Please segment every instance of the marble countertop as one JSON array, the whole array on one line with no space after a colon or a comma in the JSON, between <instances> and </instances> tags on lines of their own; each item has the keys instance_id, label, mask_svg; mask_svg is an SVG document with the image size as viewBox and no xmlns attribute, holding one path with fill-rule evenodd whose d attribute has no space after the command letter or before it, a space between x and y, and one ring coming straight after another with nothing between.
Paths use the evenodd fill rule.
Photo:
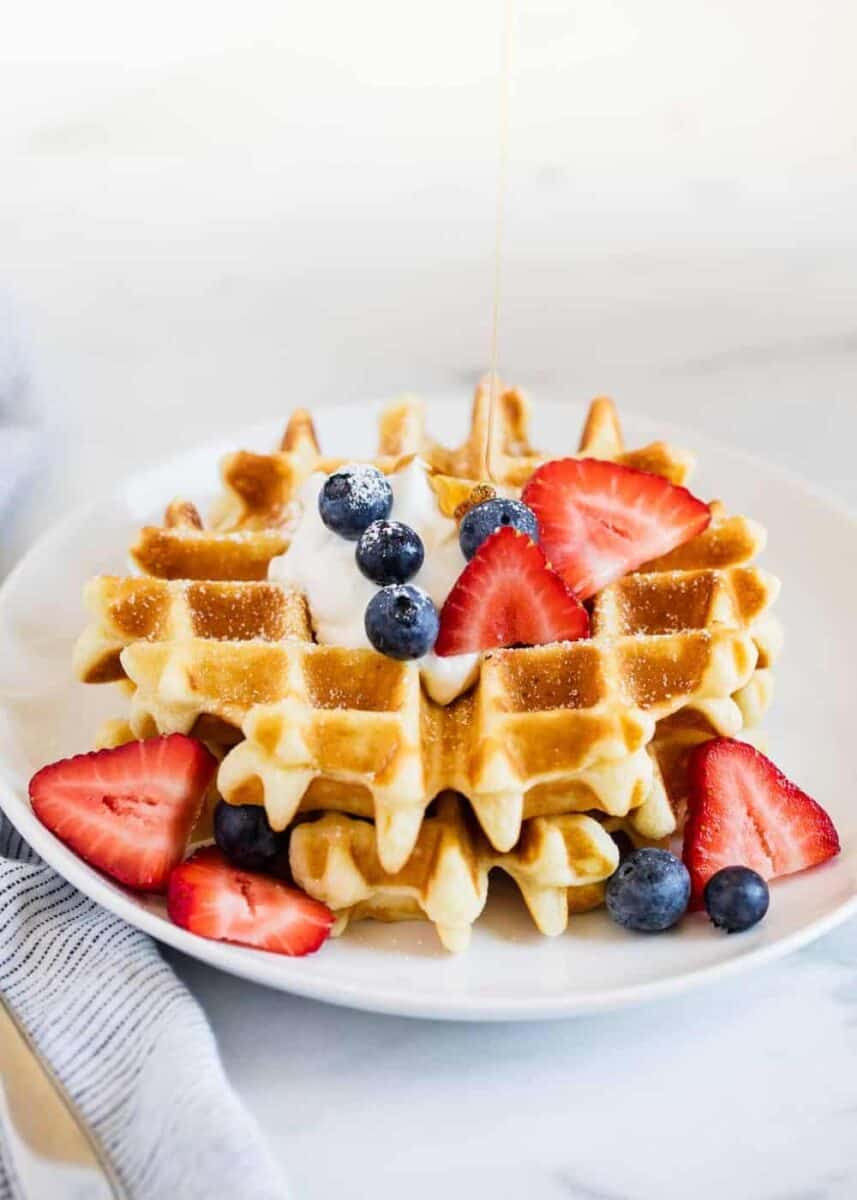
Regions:
<instances>
[{"instance_id":1,"label":"marble countertop","mask_svg":"<svg viewBox=\"0 0 857 1200\"><path fill-rule=\"evenodd\" d=\"M690 1195L708 1200L851 1200L857 1188L854 1131L857 1097L854 1064L857 1047L857 925L853 922L792 958L729 983L634 1011L544 1024L473 1026L381 1017L337 1009L251 987L172 953L173 964L204 1005L216 1032L228 1072L281 1157L299 1200L369 1196L381 1199L492 1196L500 1200L679 1200Z\"/></svg>"},{"instance_id":2,"label":"marble countertop","mask_svg":"<svg viewBox=\"0 0 857 1200\"><path fill-rule=\"evenodd\" d=\"M59 514L132 470L245 423L311 405L461 388L463 402L489 351L493 129L496 82L483 43L492 5L436 7L411 27L391 1L372 3L396 51L377 49L374 21L358 22L342 4L329 29L324 6L259 5L236 33L232 6L213 6L204 28L174 5L155 3L133 30L104 2L92 5L95 23L60 16L44 30L40 4L29 5L0 49L1 148L6 166L0 209L0 288L13 296L33 375L15 410L36 412L48 431L33 479L0 529L0 575ZM581 400L607 390L626 407L735 443L789 467L857 507L857 240L854 235L857 82L845 58L857 25L851 5L801 6L689 6L653 0L646 28L636 28L628 5L571 7L534 0L523 20L499 357L505 375L535 394ZM168 955L210 1016L229 1074L285 1166L297 1200L490 1195L499 1200L846 1200L857 1195L857 923L852 922L798 954L736 980L634 1011L542 1025L467 1026L381 1018L276 994ZM695 61L659 48L678 22L696 49ZM777 55L765 60L770 21L778 21Z\"/></svg>"}]
</instances>

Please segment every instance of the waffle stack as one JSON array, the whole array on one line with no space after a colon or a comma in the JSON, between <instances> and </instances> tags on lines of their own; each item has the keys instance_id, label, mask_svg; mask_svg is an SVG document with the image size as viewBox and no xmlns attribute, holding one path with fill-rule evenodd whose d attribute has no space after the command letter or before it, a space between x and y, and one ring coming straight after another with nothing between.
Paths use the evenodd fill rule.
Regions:
<instances>
[{"instance_id":1,"label":"waffle stack","mask_svg":"<svg viewBox=\"0 0 857 1200\"><path fill-rule=\"evenodd\" d=\"M87 682L121 681L130 692L130 732L138 738L178 730L207 738L222 759L217 786L227 802L263 804L275 830L293 825L291 864L298 883L347 918L427 916L449 948L460 949L484 905L489 871L496 866L514 878L540 930L554 934L564 928L569 912L597 905L617 859L608 831L624 827L637 842L665 839L675 831L684 795L686 756L694 744L716 734L736 735L757 722L770 698L771 666L780 638L769 612L778 584L752 562L764 542L758 525L716 507L709 530L676 551L603 589L592 602L592 637L584 641L486 653L474 688L444 707L422 690L417 664L314 642L304 599L265 579L269 560L286 547L299 489L314 470L331 471L344 460L323 459L309 417L300 412L290 420L281 448L272 455L234 454L223 464L224 492L207 531L191 504L174 502L162 527L143 530L131 553L144 575L122 579L100 576L86 590L92 621L77 645L76 670ZM443 512L452 515L486 474L487 388L478 388L469 438L450 450L427 438L420 405L406 400L382 414L377 465L392 472L420 454ZM662 443L626 452L612 403L602 399L592 405L578 453L627 463L683 484L692 468L689 456ZM530 446L527 401L515 390L501 393L487 453L492 479L504 490L516 490L544 459Z\"/></svg>"}]
</instances>

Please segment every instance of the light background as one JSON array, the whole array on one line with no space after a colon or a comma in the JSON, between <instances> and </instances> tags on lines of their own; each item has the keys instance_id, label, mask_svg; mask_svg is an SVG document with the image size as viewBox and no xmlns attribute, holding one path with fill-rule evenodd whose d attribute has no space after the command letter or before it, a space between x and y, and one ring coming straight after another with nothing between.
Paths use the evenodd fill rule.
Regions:
<instances>
[{"instance_id":1,"label":"light background","mask_svg":"<svg viewBox=\"0 0 857 1200\"><path fill-rule=\"evenodd\" d=\"M33 402L52 430L36 482L0 535L0 569L63 509L139 466L239 425L306 405L460 386L463 404L489 353L496 164L500 1L397 3L48 3L39 0L4 11L0 41L0 286L12 295L34 368ZM579 3L518 0L500 361L506 375L548 401L610 391L626 406L690 426L770 456L856 503L857 235L857 9L846 0L661 0ZM537 1029L451 1029L339 1013L180 965L212 1017L229 1069L306 1198L467 1195L623 1200L853 1197L855 939L853 925L792 961L698 999L622 1016Z\"/></svg>"},{"instance_id":2,"label":"light background","mask_svg":"<svg viewBox=\"0 0 857 1200\"><path fill-rule=\"evenodd\" d=\"M74 488L93 485L205 436L290 407L453 384L465 391L489 357L501 1L231 3L63 4L34 0L9 12L0 41L0 278L15 292L36 356L42 402L77 452L61 469ZM570 3L518 0L500 359L507 376L543 395L584 397L608 389L627 406L697 423L801 467L806 439L828 433L853 406L857 182L857 74L852 67L857 11L849 1L748 0ZM850 444L829 438L826 474L849 485Z\"/></svg>"}]
</instances>

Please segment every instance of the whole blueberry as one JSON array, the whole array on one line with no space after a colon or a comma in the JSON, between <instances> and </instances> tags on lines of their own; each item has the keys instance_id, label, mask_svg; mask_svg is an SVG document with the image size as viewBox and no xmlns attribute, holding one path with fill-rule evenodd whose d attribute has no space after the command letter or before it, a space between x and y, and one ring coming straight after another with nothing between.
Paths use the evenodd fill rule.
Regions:
<instances>
[{"instance_id":1,"label":"whole blueberry","mask_svg":"<svg viewBox=\"0 0 857 1200\"><path fill-rule=\"evenodd\" d=\"M644 932L660 932L670 928L678 922L688 908L691 886L689 874L681 860L667 850L643 848L634 851L624 860L606 885L606 903L609 914L617 923L629 929Z\"/></svg>"},{"instance_id":2,"label":"whole blueberry","mask_svg":"<svg viewBox=\"0 0 857 1200\"><path fill-rule=\"evenodd\" d=\"M325 526L348 540L356 541L367 527L373 522L388 517L392 507L393 498L391 486L388 480L376 467L369 465L350 465L332 474L326 480L319 494L319 513Z\"/></svg>"},{"instance_id":3,"label":"whole blueberry","mask_svg":"<svg viewBox=\"0 0 857 1200\"><path fill-rule=\"evenodd\" d=\"M405 583L418 572L424 560L424 547L419 535L408 526L397 521L379 520L373 522L360 536L356 549L356 562L363 575L378 585Z\"/></svg>"},{"instance_id":4,"label":"whole blueberry","mask_svg":"<svg viewBox=\"0 0 857 1200\"><path fill-rule=\"evenodd\" d=\"M365 630L370 642L378 652L394 659L405 660L418 658L429 652L436 641L439 625L437 610L429 596L423 590L411 585L392 585L381 588L368 604L365 615Z\"/></svg>"},{"instance_id":5,"label":"whole blueberry","mask_svg":"<svg viewBox=\"0 0 857 1200\"><path fill-rule=\"evenodd\" d=\"M730 933L743 931L757 924L765 915L769 906L769 890L766 881L756 872L744 866L730 866L717 871L709 880L704 889L703 898L705 907L714 925Z\"/></svg>"},{"instance_id":6,"label":"whole blueberry","mask_svg":"<svg viewBox=\"0 0 857 1200\"><path fill-rule=\"evenodd\" d=\"M468 511L461 522L459 530L459 540L462 552L467 560L471 559L485 539L499 528L506 526L510 526L530 536L533 540L538 541L538 528L535 515L529 507L519 500L500 498L495 498L480 503Z\"/></svg>"},{"instance_id":7,"label":"whole blueberry","mask_svg":"<svg viewBox=\"0 0 857 1200\"><path fill-rule=\"evenodd\" d=\"M259 804L233 805L221 800L216 805L214 816L214 833L216 844L233 863L247 870L262 870L273 867L278 856L285 849L286 835L275 833L271 828L264 808Z\"/></svg>"}]
</instances>

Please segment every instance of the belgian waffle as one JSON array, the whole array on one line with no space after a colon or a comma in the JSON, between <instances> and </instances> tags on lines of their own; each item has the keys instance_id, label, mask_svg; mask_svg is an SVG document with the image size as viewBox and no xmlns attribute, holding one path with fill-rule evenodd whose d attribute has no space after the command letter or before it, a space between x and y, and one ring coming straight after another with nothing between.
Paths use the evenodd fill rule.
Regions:
<instances>
[{"instance_id":1,"label":"belgian waffle","mask_svg":"<svg viewBox=\"0 0 857 1200\"><path fill-rule=\"evenodd\" d=\"M270 529L287 526L294 515L294 503L303 484L313 472L330 473L349 459L322 456L311 415L304 410L297 410L289 419L279 448L271 454L260 454L242 450L226 456L221 465L223 492L212 514L212 524L216 529L225 531ZM386 408L380 417L378 454L373 460L383 471L394 471L419 451L424 441L422 403L409 397Z\"/></svg>"},{"instance_id":2,"label":"belgian waffle","mask_svg":"<svg viewBox=\"0 0 857 1200\"><path fill-rule=\"evenodd\" d=\"M423 822L416 845L406 864L395 873L385 869L379 858L371 824L336 812L297 826L290 839L290 864L295 881L309 894L325 902L339 918L334 932L342 932L349 921L368 917L391 921L423 916L434 924L441 942L451 952L467 948L472 927L486 904L489 871L497 867L514 879L539 931L553 937L566 930L569 914L598 906L603 898L603 884L619 864L616 843L596 820L581 814L534 818L524 823L518 843L512 852L500 854L490 845L455 794L445 792L436 803L436 812Z\"/></svg>"},{"instance_id":3,"label":"belgian waffle","mask_svg":"<svg viewBox=\"0 0 857 1200\"><path fill-rule=\"evenodd\" d=\"M131 549L131 558L145 575L168 580L210 580L253 581L266 579L271 560L285 551L288 543L283 533L274 529L206 529L195 506L186 501L177 500L168 505L163 526L148 526L143 528Z\"/></svg>"},{"instance_id":4,"label":"belgian waffle","mask_svg":"<svg viewBox=\"0 0 857 1200\"><path fill-rule=\"evenodd\" d=\"M383 472L393 471L418 454L429 466L444 510L450 515L469 490L462 483L484 481L488 476L502 488L519 488L547 457L530 443L530 403L518 389L501 388L497 397L494 421L490 420L491 395L488 380L482 380L475 391L468 434L460 446L449 448L426 434L424 408L419 400L408 397L386 408L380 416L377 454L372 460ZM294 504L302 485L314 471L331 472L349 459L323 456L310 415L301 409L290 418L279 448L269 455L240 451L226 457L221 465L223 492L212 514L213 527L219 531L286 529L294 515ZM624 464L663 475L676 483L684 483L694 463L691 456L660 441L631 452L623 448L613 402L599 397L591 407L579 453L583 456L611 458Z\"/></svg>"},{"instance_id":5,"label":"belgian waffle","mask_svg":"<svg viewBox=\"0 0 857 1200\"><path fill-rule=\"evenodd\" d=\"M88 582L83 597L93 619L74 647L74 665L79 678L90 683L119 681L125 677L120 658L123 648L139 641L176 643L196 639L210 640L278 642L289 638L312 639L305 599L273 583L208 580L186 580L168 581L161 578L98 576Z\"/></svg>"}]
</instances>

